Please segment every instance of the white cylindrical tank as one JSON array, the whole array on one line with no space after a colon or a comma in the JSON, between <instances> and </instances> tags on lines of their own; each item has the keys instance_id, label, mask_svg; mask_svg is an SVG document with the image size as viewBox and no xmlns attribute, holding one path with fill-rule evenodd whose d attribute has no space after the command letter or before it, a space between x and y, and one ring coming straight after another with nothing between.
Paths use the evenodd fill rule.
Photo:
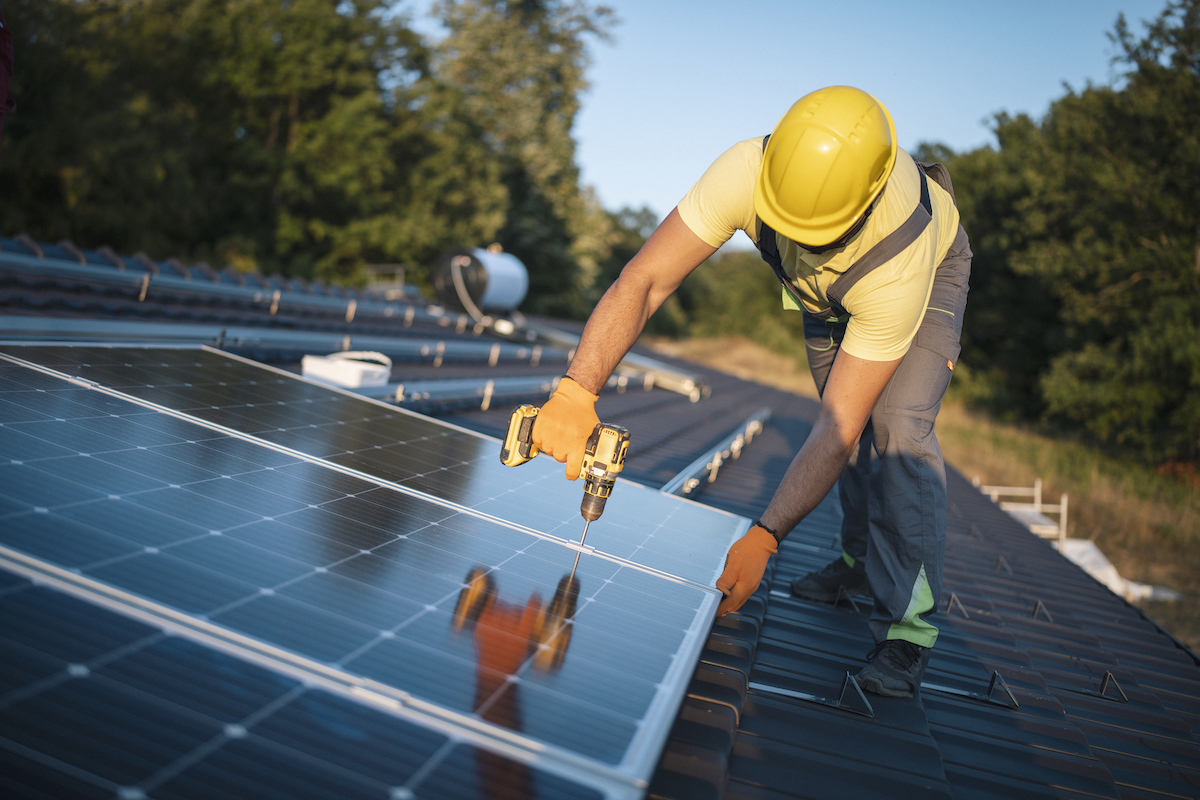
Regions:
<instances>
[{"instance_id":1,"label":"white cylindrical tank","mask_svg":"<svg viewBox=\"0 0 1200 800\"><path fill-rule=\"evenodd\" d=\"M480 307L486 310L496 310L511 311L516 309L524 299L528 289L528 275L524 264L516 257L509 253L476 248L471 252L485 267L487 274L486 288L479 303Z\"/></svg>"},{"instance_id":2,"label":"white cylindrical tank","mask_svg":"<svg viewBox=\"0 0 1200 800\"><path fill-rule=\"evenodd\" d=\"M436 295L441 302L451 307L467 310L467 304L462 301L454 280L455 267L460 275L462 287L471 303L485 311L514 311L523 300L528 290L528 276L526 268L518 258L493 245L489 248L462 249L443 253L434 263L431 276Z\"/></svg>"}]
</instances>

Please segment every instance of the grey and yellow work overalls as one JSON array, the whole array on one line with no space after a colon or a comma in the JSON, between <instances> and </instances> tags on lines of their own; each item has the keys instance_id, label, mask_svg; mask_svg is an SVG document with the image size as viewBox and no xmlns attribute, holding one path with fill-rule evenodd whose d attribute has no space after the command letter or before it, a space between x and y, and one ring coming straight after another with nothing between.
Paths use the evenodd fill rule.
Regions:
<instances>
[{"instance_id":1,"label":"grey and yellow work overalls","mask_svg":"<svg viewBox=\"0 0 1200 800\"><path fill-rule=\"evenodd\" d=\"M934 430L934 422L957 360L972 257L966 232L960 225L953 243L937 269L924 318L907 353L879 399L838 484L843 517L840 536L845 556L851 561L862 559L875 602L869 626L876 642L899 638L932 648L938 630L924 618L936 611L942 580L946 522L945 468ZM954 198L949 175L943 165L918 162L922 198L910 217L848 268L826 289L831 308L817 315L805 310L803 321L808 360L818 391L822 392L846 331L849 315L840 304L851 287L871 271L899 255L920 236L933 218L927 180L932 177ZM759 220L758 249L787 289L793 288L782 267L775 232Z\"/></svg>"}]
</instances>

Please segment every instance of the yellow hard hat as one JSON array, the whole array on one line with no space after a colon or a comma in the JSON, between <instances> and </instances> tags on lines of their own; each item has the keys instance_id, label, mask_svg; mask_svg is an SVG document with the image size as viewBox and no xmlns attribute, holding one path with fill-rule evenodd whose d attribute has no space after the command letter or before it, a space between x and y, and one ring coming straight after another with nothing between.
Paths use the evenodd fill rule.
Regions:
<instances>
[{"instance_id":1,"label":"yellow hard hat","mask_svg":"<svg viewBox=\"0 0 1200 800\"><path fill-rule=\"evenodd\" d=\"M884 106L871 95L859 89L835 85L808 94L794 104L775 127L765 150L754 193L754 208L759 217L774 230L803 245L824 246L834 242L853 228L881 191L893 169L897 153L896 134L893 120Z\"/></svg>"}]
</instances>

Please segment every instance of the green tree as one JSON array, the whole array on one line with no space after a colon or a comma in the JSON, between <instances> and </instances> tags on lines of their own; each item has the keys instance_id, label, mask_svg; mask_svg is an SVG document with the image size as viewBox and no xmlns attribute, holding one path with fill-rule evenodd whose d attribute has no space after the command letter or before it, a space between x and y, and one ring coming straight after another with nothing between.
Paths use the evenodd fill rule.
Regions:
<instances>
[{"instance_id":1,"label":"green tree","mask_svg":"<svg viewBox=\"0 0 1200 800\"><path fill-rule=\"evenodd\" d=\"M597 284L603 291L617 278L624 267L640 249L659 223L657 215L647 206L636 209L626 206L615 212L607 212L611 232L607 257L601 262L597 275Z\"/></svg>"},{"instance_id":2,"label":"green tree","mask_svg":"<svg viewBox=\"0 0 1200 800\"><path fill-rule=\"evenodd\" d=\"M1113 34L1125 72L1118 84L1068 91L1038 124L1024 116L995 118L1000 149L984 148L951 159L959 205L976 254L963 352L976 391L997 406L1084 429L1096 440L1155 461L1175 459L1196 460L1200 453L1200 176L1200 0L1172 1L1138 40L1121 17Z\"/></svg>"},{"instance_id":3,"label":"green tree","mask_svg":"<svg viewBox=\"0 0 1200 800\"><path fill-rule=\"evenodd\" d=\"M0 227L50 240L69 238L87 246L108 243L121 250L207 259L331 280L353 280L363 262L389 261L426 265L437 251L458 241L489 240L503 224L506 196L498 165L458 96L428 81L429 52L386 0L56 0L19 0L5 5L21 51L13 89L21 108L8 125L1 181L6 188Z\"/></svg>"},{"instance_id":4,"label":"green tree","mask_svg":"<svg viewBox=\"0 0 1200 800\"><path fill-rule=\"evenodd\" d=\"M525 305L533 312L577 316L586 313L596 296L599 267L610 251L611 222L591 193L580 188L572 129L586 83L584 75L588 61L585 36L606 37L613 18L608 8L558 0L441 0L433 9L449 33L436 47L434 77L461 94L465 116L478 127L499 164L508 199L506 220L498 235L499 242L527 265L530 275L530 298Z\"/></svg>"},{"instance_id":5,"label":"green tree","mask_svg":"<svg viewBox=\"0 0 1200 800\"><path fill-rule=\"evenodd\" d=\"M1093 88L1061 99L1043 128L1050 143L1064 162L1053 190L1062 197L1064 210L1052 223L1060 229L1056 238L1031 246L1014 265L1020 272L1045 274L1061 304L1069 348L1053 360L1041 384L1050 415L1083 425L1100 440L1129 448L1152 460L1200 458L1200 0L1172 1L1138 40L1121 17L1113 38L1122 50L1118 61L1128 67L1121 88Z\"/></svg>"},{"instance_id":6,"label":"green tree","mask_svg":"<svg viewBox=\"0 0 1200 800\"><path fill-rule=\"evenodd\" d=\"M1051 358L1065 347L1059 315L1060 304L1043 275L1018 273L1013 267L1013 255L1024 251L1034 239L1044 235L1045 214L1035 210L1053 160L1037 123L1025 115L996 115L993 128L1000 148L985 147L958 156L923 144L915 153L923 161L943 161L950 166L962 223L968 232L973 253L971 287L963 328L961 365L954 388L999 417L1012 420L1037 418L1045 408L1038 383Z\"/></svg>"}]
</instances>

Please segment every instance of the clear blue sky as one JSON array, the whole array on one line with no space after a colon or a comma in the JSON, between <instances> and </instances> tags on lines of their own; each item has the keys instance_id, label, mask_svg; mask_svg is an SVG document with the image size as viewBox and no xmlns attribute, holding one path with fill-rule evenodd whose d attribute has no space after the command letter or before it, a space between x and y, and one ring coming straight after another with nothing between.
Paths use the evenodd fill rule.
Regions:
<instances>
[{"instance_id":1,"label":"clear blue sky","mask_svg":"<svg viewBox=\"0 0 1200 800\"><path fill-rule=\"evenodd\" d=\"M1041 116L1065 88L1111 82L1114 48L1106 36L1122 11L1137 33L1165 7L1165 0L915 0L909 2L776 0L609 0L620 20L611 43L591 42L590 86L575 128L584 183L593 185L606 208L647 205L661 216L667 213L717 155L736 141L767 133L792 103L806 92L830 84L854 84L876 95L892 112L902 148L938 140L959 151L994 142L986 121L999 110ZM431 34L438 30L417 12L416 27ZM416 10L429 7L426 0L408 5Z\"/></svg>"}]
</instances>

